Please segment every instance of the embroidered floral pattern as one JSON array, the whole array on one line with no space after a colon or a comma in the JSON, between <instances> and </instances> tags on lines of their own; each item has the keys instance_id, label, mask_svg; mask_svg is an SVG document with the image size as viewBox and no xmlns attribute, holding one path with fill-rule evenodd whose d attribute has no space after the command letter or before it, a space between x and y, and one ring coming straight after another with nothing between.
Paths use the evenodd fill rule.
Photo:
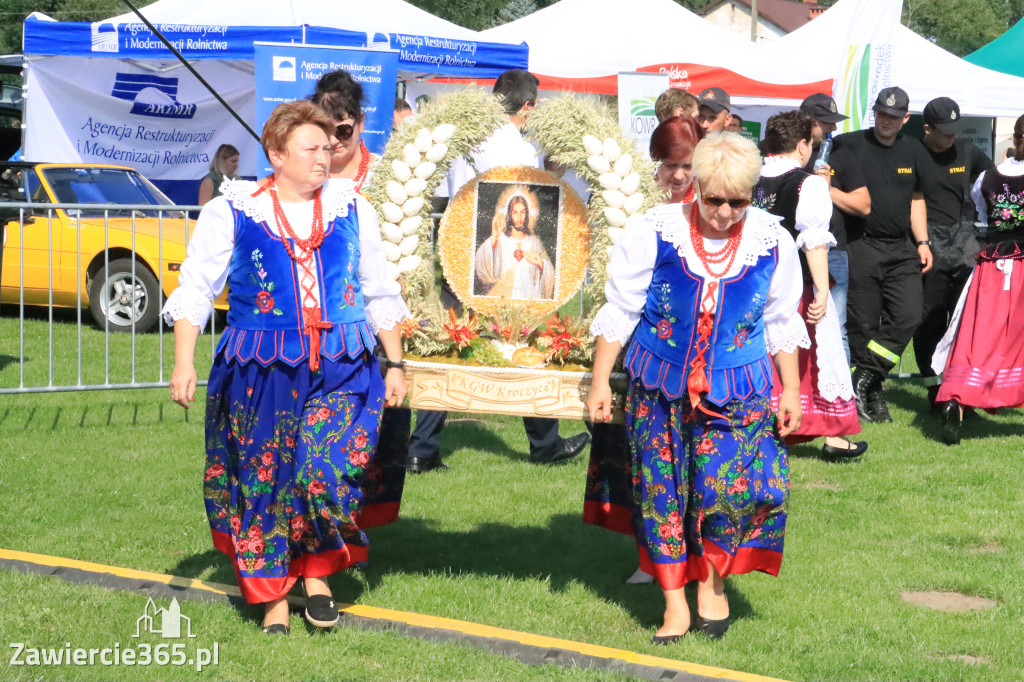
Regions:
<instances>
[{"instance_id":1,"label":"embroidered floral pattern","mask_svg":"<svg viewBox=\"0 0 1024 682\"><path fill-rule=\"evenodd\" d=\"M758 187L756 193L752 199L751 204L756 207L764 210L770 212L777 202L777 194L773 193L767 196L763 187Z\"/></svg>"},{"instance_id":2,"label":"embroidered floral pattern","mask_svg":"<svg viewBox=\"0 0 1024 682\"><path fill-rule=\"evenodd\" d=\"M272 313L276 316L282 316L283 312L274 306L274 300L272 293L275 287L274 282L268 279L268 274L262 265L262 261L263 253L258 249L254 249L251 254L251 260L255 269L255 274L249 274L252 281L261 289L257 294L255 313Z\"/></svg>"},{"instance_id":3,"label":"embroidered floral pattern","mask_svg":"<svg viewBox=\"0 0 1024 682\"><path fill-rule=\"evenodd\" d=\"M629 389L626 406L628 435L632 466L634 532L640 545L645 548L654 564L668 564L687 561L687 555L701 556L709 540L732 555L742 551L749 554L743 563L756 569L771 568L772 561L766 553L783 551L788 491L788 466L785 448L775 437L775 419L766 396L756 396L747 401L734 401L723 407L708 404L709 409L721 414L717 418L692 409L688 401L669 401L658 390L648 391L635 382Z\"/></svg>"},{"instance_id":4,"label":"embroidered floral pattern","mask_svg":"<svg viewBox=\"0 0 1024 682\"><path fill-rule=\"evenodd\" d=\"M652 327L650 331L656 334L658 338L665 340L669 346L674 347L678 344L671 338L673 331L672 325L679 321L673 314L670 301L671 289L668 282L663 282L658 291L658 303L657 305L658 313L662 319L659 320L656 327Z\"/></svg>"},{"instance_id":5,"label":"embroidered floral pattern","mask_svg":"<svg viewBox=\"0 0 1024 682\"><path fill-rule=\"evenodd\" d=\"M233 560L245 585L245 580L287 576L291 562L305 554L331 552L350 546L366 547L368 540L355 521L366 500L377 501L402 484L374 462L383 403L383 383L371 382L370 396L337 392L311 397L296 389L293 380L262 368L238 368L231 371L244 372L225 383L212 379L207 408L206 440L207 459L202 481L207 515L216 538L222 537L234 547Z\"/></svg>"},{"instance_id":6,"label":"embroidered floral pattern","mask_svg":"<svg viewBox=\"0 0 1024 682\"><path fill-rule=\"evenodd\" d=\"M751 302L751 309L746 312L741 320L736 323L736 327L733 338L732 344L727 347L726 351L733 351L741 348L745 346L748 340L749 334L754 330L755 326L754 321L763 317L763 312L765 303L760 294L755 294Z\"/></svg>"},{"instance_id":7,"label":"embroidered floral pattern","mask_svg":"<svg viewBox=\"0 0 1024 682\"><path fill-rule=\"evenodd\" d=\"M1024 193L1011 193L1009 186L1004 184L1002 193L990 192L987 198L990 209L989 213L993 226L998 230L1005 231L1017 228L1024 222Z\"/></svg>"}]
</instances>

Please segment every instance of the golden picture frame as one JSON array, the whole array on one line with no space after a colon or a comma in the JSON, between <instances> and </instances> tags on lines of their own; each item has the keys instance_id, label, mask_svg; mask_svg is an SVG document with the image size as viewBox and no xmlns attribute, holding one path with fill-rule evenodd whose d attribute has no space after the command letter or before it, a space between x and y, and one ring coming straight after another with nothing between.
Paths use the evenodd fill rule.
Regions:
<instances>
[{"instance_id":1,"label":"golden picture frame","mask_svg":"<svg viewBox=\"0 0 1024 682\"><path fill-rule=\"evenodd\" d=\"M543 317L552 313L575 296L583 284L589 256L590 238L586 209L573 189L553 174L536 168L511 166L491 169L465 185L450 202L441 221L438 236L438 251L443 272L455 294L464 305L485 315L496 315L513 305L530 316Z\"/></svg>"}]
</instances>

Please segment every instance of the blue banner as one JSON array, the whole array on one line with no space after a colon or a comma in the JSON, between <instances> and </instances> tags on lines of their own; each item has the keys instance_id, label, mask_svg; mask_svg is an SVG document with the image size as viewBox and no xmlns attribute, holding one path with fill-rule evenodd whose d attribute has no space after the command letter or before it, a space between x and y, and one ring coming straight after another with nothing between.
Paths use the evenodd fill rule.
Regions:
<instances>
[{"instance_id":1,"label":"blue banner","mask_svg":"<svg viewBox=\"0 0 1024 682\"><path fill-rule=\"evenodd\" d=\"M363 86L364 98L363 106L364 124L362 139L371 152L381 154L392 130L399 53L392 51L301 45L255 43L256 106L257 130L261 130L273 109L281 103L309 97L314 91L317 82L323 74L341 69L346 71ZM269 163L264 169L265 173L270 173Z\"/></svg>"},{"instance_id":2,"label":"blue banner","mask_svg":"<svg viewBox=\"0 0 1024 682\"><path fill-rule=\"evenodd\" d=\"M528 69L528 48L526 44L513 45L398 33L369 34L333 28L308 26L278 27L169 24L157 24L157 29L189 60L253 60L255 55L254 42L294 43L350 47L387 47L398 51L398 67L402 72L470 78L495 78L503 71L514 68ZM155 59L174 59L173 55L144 23L115 24L108 22L87 23L46 21L30 18L24 21L24 53L31 55Z\"/></svg>"}]
</instances>

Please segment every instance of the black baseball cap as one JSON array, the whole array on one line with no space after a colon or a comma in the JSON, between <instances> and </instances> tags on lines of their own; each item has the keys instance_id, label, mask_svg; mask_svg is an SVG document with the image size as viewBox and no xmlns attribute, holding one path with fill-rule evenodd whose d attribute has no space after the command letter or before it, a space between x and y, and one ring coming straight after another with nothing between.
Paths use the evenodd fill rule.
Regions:
<instances>
[{"instance_id":1,"label":"black baseball cap","mask_svg":"<svg viewBox=\"0 0 1024 682\"><path fill-rule=\"evenodd\" d=\"M902 117L909 111L909 97L907 93L899 87L894 86L882 89L879 93L873 106L873 110L877 112L880 111L889 115Z\"/></svg>"},{"instance_id":2,"label":"black baseball cap","mask_svg":"<svg viewBox=\"0 0 1024 682\"><path fill-rule=\"evenodd\" d=\"M944 134L954 135L958 132L961 115L957 102L947 97L940 97L930 101L925 107L923 112L924 122Z\"/></svg>"},{"instance_id":3,"label":"black baseball cap","mask_svg":"<svg viewBox=\"0 0 1024 682\"><path fill-rule=\"evenodd\" d=\"M817 93L809 96L800 104L800 110L806 113L815 119L829 123L838 123L849 118L839 112L835 101L830 95L822 93Z\"/></svg>"},{"instance_id":4,"label":"black baseball cap","mask_svg":"<svg viewBox=\"0 0 1024 682\"><path fill-rule=\"evenodd\" d=\"M707 106L717 112L724 110L731 110L731 102L728 93L723 89L716 87L711 87L700 92L698 99L701 106Z\"/></svg>"}]
</instances>

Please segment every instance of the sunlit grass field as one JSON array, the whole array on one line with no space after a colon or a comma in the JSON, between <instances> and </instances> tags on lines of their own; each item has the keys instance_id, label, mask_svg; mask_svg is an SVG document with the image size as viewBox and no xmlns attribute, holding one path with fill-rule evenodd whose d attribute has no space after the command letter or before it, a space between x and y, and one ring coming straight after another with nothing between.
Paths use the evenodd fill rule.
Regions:
<instances>
[{"instance_id":1,"label":"sunlit grass field","mask_svg":"<svg viewBox=\"0 0 1024 682\"><path fill-rule=\"evenodd\" d=\"M944 446L920 384L891 380L887 389L895 423L864 426L870 449L860 462L831 463L817 458L818 443L791 448L792 490L785 559L779 579L755 573L728 580L734 625L720 643L691 635L668 649L649 644L663 607L657 587L623 583L637 565L633 539L584 525L580 521L587 457L560 467L531 466L521 420L456 414L444 432L443 454L451 469L408 478L399 522L371 531L370 565L364 572L337 575L332 582L338 600L413 611L795 680L1007 680L1024 678L1024 493L1020 484L1024 437L1024 414L1010 410L966 420L960 446ZM229 583L234 571L211 545L202 502L202 395L188 416L168 400L164 389L0 396L0 547ZM203 641L221 643L220 664L201 673L177 668L24 668L0 659L0 679L605 680L629 677L550 666L533 667L460 644L427 642L393 633L344 628L313 635L294 614L291 638L270 641L258 631L259 611L185 601L183 608ZM94 647L129 641L145 603L135 594L0 571L0 639L43 647ZM951 614L909 604L901 596L912 590L953 591L994 600L989 610ZM26 320L26 383L48 380L46 319ZM5 306L0 322L0 387L18 385L18 325ZM86 326L82 346L90 349L86 383L103 381L103 334ZM74 360L78 334L66 320L54 329L55 351ZM156 334L137 336L136 352L151 372L160 354ZM112 384L126 377L127 337L110 341L123 360L112 362ZM197 365L201 375L209 365L209 336ZM170 335L165 338L165 379L170 373ZM582 423L562 422L562 435L578 432Z\"/></svg>"}]
</instances>

